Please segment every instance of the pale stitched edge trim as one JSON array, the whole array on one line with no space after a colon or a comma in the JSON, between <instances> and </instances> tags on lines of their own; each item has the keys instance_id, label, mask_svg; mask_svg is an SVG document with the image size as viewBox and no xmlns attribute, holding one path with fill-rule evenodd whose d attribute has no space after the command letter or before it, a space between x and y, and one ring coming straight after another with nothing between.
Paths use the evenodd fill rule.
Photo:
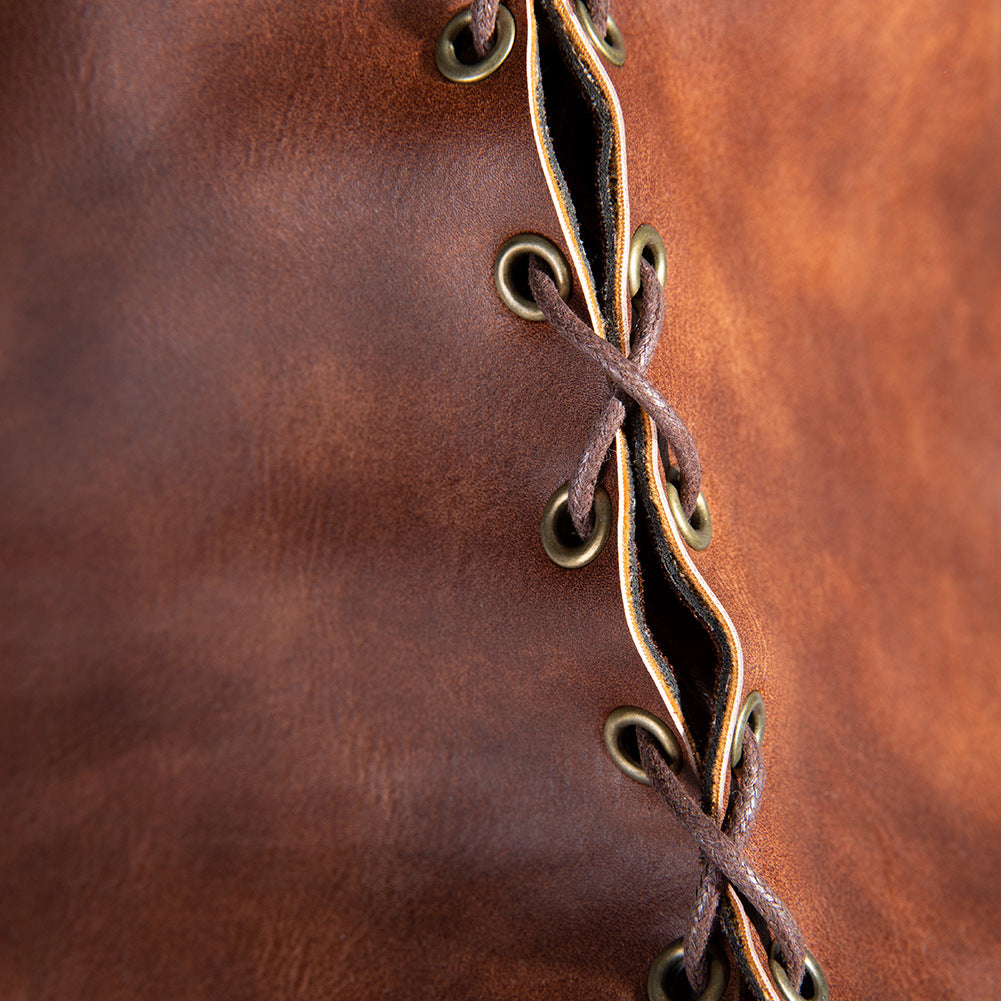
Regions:
<instances>
[{"instance_id":1,"label":"pale stitched edge trim","mask_svg":"<svg viewBox=\"0 0 1001 1001\"><path fill-rule=\"evenodd\" d=\"M657 491L654 499L661 525L670 541L672 550L686 572L687 577L706 602L717 614L726 634L733 652L733 667L728 684L726 713L717 735L717 754L716 767L713 777L713 801L714 817L719 818L725 815L727 805L730 774L730 756L727 752L734 738L738 714L738 704L744 681L744 657L738 633L725 608L713 592L695 565L673 519L668 512L663 475L663 464L660 458L658 437L652 419L644 412L646 431L652 442L649 461Z\"/></svg>"},{"instance_id":2,"label":"pale stitched edge trim","mask_svg":"<svg viewBox=\"0 0 1001 1001\"><path fill-rule=\"evenodd\" d=\"M736 728L737 704L744 682L743 652L735 625L688 555L687 547L667 511L657 434L648 415L644 414L650 439L654 481L656 485L655 507L673 552L692 583L710 607L717 612L735 654L728 686L726 715L717 740L717 767L713 777L713 809L716 817L725 815L729 782L729 749ZM615 272L617 317L624 349L628 352L629 330L629 304L627 271L630 219L624 121L619 98L597 55L593 51L566 0L558 0L563 22L589 70L599 83L611 107L616 139L614 154L620 185L615 193L620 223L617 227ZM701 770L691 736L678 704L666 684L641 635L629 585L628 534L627 511L632 507L627 475L628 449L623 430L616 432L617 477L619 496L617 534L620 586L627 624L635 645L681 737L682 749L697 772ZM543 141L537 101L539 87L537 60L533 59L538 43L533 0L525 0L527 28L526 57L530 116L540 161L595 332L602 337L606 336L593 280L580 247ZM766 969L762 965L753 930L740 901L732 888L726 889L741 927L742 948L757 976L758 984L770 1001L780 1001Z\"/></svg>"},{"instance_id":3,"label":"pale stitched edge trim","mask_svg":"<svg viewBox=\"0 0 1001 1001\"><path fill-rule=\"evenodd\" d=\"M622 429L616 432L617 478L619 499L617 525L620 588L627 624L637 650L662 698L681 739L682 748L697 775L701 774L702 764L679 704L665 682L658 665L650 654L640 628L637 613L633 604L628 553L629 520L626 513L631 507L631 498L628 475L628 447Z\"/></svg>"},{"instance_id":4,"label":"pale stitched edge trim","mask_svg":"<svg viewBox=\"0 0 1001 1001\"><path fill-rule=\"evenodd\" d=\"M617 534L619 577L625 617L635 646L666 707L678 734L683 751L697 774L701 774L701 763L679 705L666 683L642 636L629 587L630 572L628 556L628 521L626 514L630 508L627 470L628 448L622 430L616 433L616 463L619 491ZM526 61L530 116L540 161L595 331L602 337L606 336L590 271L586 265L562 193L556 181L543 136L540 110L537 103L540 86L536 54L538 41L533 0L526 0L527 27L526 34ZM616 156L622 180L626 180L621 106L604 72L595 73L591 54L573 16L564 2L562 13L564 22L582 50L582 57L591 56L587 63L595 77L604 83L604 92L613 94L612 106L618 141ZM622 234L628 230L628 203L626 199L623 224L617 234L616 280L620 287L618 307L620 330L626 315L624 294L627 289L625 262L627 255ZM616 198L622 206L623 196L621 186Z\"/></svg>"},{"instance_id":5,"label":"pale stitched edge trim","mask_svg":"<svg viewBox=\"0 0 1001 1001\"><path fill-rule=\"evenodd\" d=\"M616 233L616 310L624 345L628 345L628 285L627 278L629 221L628 182L623 114L616 92L605 70L587 43L583 30L565 0L555 0L566 32L573 39L583 63L603 92L611 108L614 127L614 158L619 182L615 197L620 220ZM559 186L555 179L554 165L550 162L544 141L537 98L540 88L537 60L533 57L537 49L537 30L533 0L526 0L526 64L530 118L541 165L585 301L593 328L600 337L606 337L596 289Z\"/></svg>"},{"instance_id":6,"label":"pale stitched edge trim","mask_svg":"<svg viewBox=\"0 0 1001 1001\"><path fill-rule=\"evenodd\" d=\"M783 1001L772 981L767 955L762 962L759 939L738 895L732 886L727 886L726 892L737 921L736 930L741 943L741 951L748 959L754 973L757 985L770 1001Z\"/></svg>"},{"instance_id":7,"label":"pale stitched edge trim","mask_svg":"<svg viewBox=\"0 0 1001 1001\"><path fill-rule=\"evenodd\" d=\"M628 292L628 258L631 235L626 134L623 111L616 90L601 58L594 49L586 33L578 20L570 0L551 0L559 7L567 34L571 36L582 60L602 91L611 109L614 129L614 157L618 182L615 198L619 224L616 231L615 286L616 294L616 313L624 348L628 352L630 327L630 298Z\"/></svg>"},{"instance_id":8,"label":"pale stitched edge trim","mask_svg":"<svg viewBox=\"0 0 1001 1001\"><path fill-rule=\"evenodd\" d=\"M629 323L628 270L628 250L630 235L627 164L624 118L615 88L566 0L554 0L558 14L584 65L598 84L610 106L614 128L614 159L619 183L614 193L620 222L616 229L615 287L617 317L624 347L628 350ZM736 725L738 698L743 686L743 655L739 637L729 616L695 566L666 508L656 432L652 433L655 482L657 486L656 506L662 529L666 526L672 550L703 600L718 614L735 655L728 686L726 715L720 731L724 745L717 748L717 769L713 776L713 810L716 817L725 814L729 774L727 749L732 741ZM537 57L537 29L533 0L526 0L526 64L530 117L540 162L593 326L600 337L606 337L593 278L576 235L544 141L538 98L541 89ZM667 686L641 632L629 585L628 532L626 513L630 507L625 466L628 461L628 448L622 430L616 433L617 474L619 493L617 535L620 585L627 624L636 647L678 731L684 751L698 774L702 764L677 700Z\"/></svg>"}]
</instances>

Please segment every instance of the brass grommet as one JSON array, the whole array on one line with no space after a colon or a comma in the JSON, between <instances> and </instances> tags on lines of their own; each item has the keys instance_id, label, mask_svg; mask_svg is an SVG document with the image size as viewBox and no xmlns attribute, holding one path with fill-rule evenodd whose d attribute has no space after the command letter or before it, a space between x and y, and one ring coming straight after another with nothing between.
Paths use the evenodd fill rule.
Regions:
<instances>
[{"instance_id":1,"label":"brass grommet","mask_svg":"<svg viewBox=\"0 0 1001 1001\"><path fill-rule=\"evenodd\" d=\"M665 723L653 714L634 706L621 706L612 711L605 721L603 733L605 745L613 761L627 776L640 783L649 785L651 781L641 765L637 747L626 747L626 741L632 742L634 738L633 728L638 726L648 731L660 745L668 765L676 773L680 772L682 765L681 748L675 735Z\"/></svg>"},{"instance_id":2,"label":"brass grommet","mask_svg":"<svg viewBox=\"0 0 1001 1001\"><path fill-rule=\"evenodd\" d=\"M435 51L436 65L443 76L448 80L459 83L472 83L482 80L498 69L513 49L516 31L514 18L505 6L499 5L497 10L495 43L485 59L471 63L461 62L455 47L462 32L469 29L471 22L471 11L469 7L461 10L451 18L439 36Z\"/></svg>"},{"instance_id":3,"label":"brass grommet","mask_svg":"<svg viewBox=\"0 0 1001 1001\"><path fill-rule=\"evenodd\" d=\"M806 975L812 983L812 993L805 995L801 994L792 986L785 968L779 959L777 943L773 941L769 956L769 964L773 981L784 1001L829 1001L829 991L825 974L816 959L809 950L805 950Z\"/></svg>"},{"instance_id":4,"label":"brass grommet","mask_svg":"<svg viewBox=\"0 0 1001 1001\"><path fill-rule=\"evenodd\" d=\"M635 297L641 290L641 280L640 265L645 251L649 250L653 258L653 264L658 279L662 287L666 285L667 273L667 258L665 246L659 233L651 224L643 224L638 227L631 240L628 261L628 275L630 296Z\"/></svg>"},{"instance_id":5,"label":"brass grommet","mask_svg":"<svg viewBox=\"0 0 1001 1001\"><path fill-rule=\"evenodd\" d=\"M611 16L607 18L606 38L599 36L586 5L582 0L577 0L576 5L577 16L588 37L598 50L615 66L621 66L625 63L626 54L624 38Z\"/></svg>"},{"instance_id":6,"label":"brass grommet","mask_svg":"<svg viewBox=\"0 0 1001 1001\"><path fill-rule=\"evenodd\" d=\"M738 767L743 757L743 745L745 730L749 724L752 732L759 746L763 743L766 721L765 703L759 691L753 691L748 694L739 713L731 753L731 763L733 768Z\"/></svg>"},{"instance_id":7,"label":"brass grommet","mask_svg":"<svg viewBox=\"0 0 1001 1001\"><path fill-rule=\"evenodd\" d=\"M677 466L669 467L665 491L671 516L688 546L697 551L705 550L710 544L712 533L711 519L707 503L701 491L699 492L695 510L690 521L685 515L681 505L680 496L677 488L680 483L680 472Z\"/></svg>"},{"instance_id":8,"label":"brass grommet","mask_svg":"<svg viewBox=\"0 0 1001 1001\"><path fill-rule=\"evenodd\" d=\"M541 258L549 268L561 297L565 300L569 298L571 286L570 272L565 259L559 249L550 240L536 234L524 233L510 238L502 245L495 260L494 273L495 282L500 299L517 315L527 320L540 321L544 319L544 315L534 301L519 293L514 280L514 269L519 260L533 254Z\"/></svg>"},{"instance_id":9,"label":"brass grommet","mask_svg":"<svg viewBox=\"0 0 1001 1001\"><path fill-rule=\"evenodd\" d=\"M568 483L555 490L547 503L542 516L540 531L543 548L556 565L569 569L581 568L596 558L604 547L611 533L612 517L612 506L610 498L604 487L598 485L595 490L593 510L594 526L589 539L575 545L567 540L567 535L574 534L568 510Z\"/></svg>"},{"instance_id":10,"label":"brass grommet","mask_svg":"<svg viewBox=\"0 0 1001 1001\"><path fill-rule=\"evenodd\" d=\"M678 939L658 955L650 969L647 981L647 996L650 1001L673 1001L672 996L669 992L673 981L684 973L684 962L683 939ZM729 964L725 954L718 949L714 943L710 943L707 950L708 960L708 976L706 988L694 1001L720 1001L725 992L729 977ZM684 996L688 998L692 997L690 989L685 989Z\"/></svg>"}]
</instances>

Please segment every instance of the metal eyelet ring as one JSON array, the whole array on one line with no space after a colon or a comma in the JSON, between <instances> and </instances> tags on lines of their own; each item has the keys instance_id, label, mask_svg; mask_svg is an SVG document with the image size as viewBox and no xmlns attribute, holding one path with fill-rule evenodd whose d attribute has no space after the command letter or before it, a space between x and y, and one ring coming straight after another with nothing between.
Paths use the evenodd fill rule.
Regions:
<instances>
[{"instance_id":1,"label":"metal eyelet ring","mask_svg":"<svg viewBox=\"0 0 1001 1001\"><path fill-rule=\"evenodd\" d=\"M665 485L665 491L671 516L684 540L693 549L699 551L705 550L710 544L712 533L711 518L707 504L701 490L698 495L696 507L691 520L686 517L682 508L678 488L680 481L680 471L677 466L672 465L668 471L668 481Z\"/></svg>"},{"instance_id":2,"label":"metal eyelet ring","mask_svg":"<svg viewBox=\"0 0 1001 1001\"><path fill-rule=\"evenodd\" d=\"M684 973L683 939L678 939L658 955L650 969L647 981L647 996L650 1001L673 1001L669 992L673 981ZM729 977L729 965L727 957L711 942L707 951L709 964L706 989L693 1001L720 1001L725 992ZM692 997L690 989L686 989L683 996L688 998Z\"/></svg>"},{"instance_id":3,"label":"metal eyelet ring","mask_svg":"<svg viewBox=\"0 0 1001 1001\"><path fill-rule=\"evenodd\" d=\"M766 721L765 703L759 691L753 691L748 694L739 713L731 753L731 763L733 768L738 768L743 758L743 745L745 731L748 725L760 748L763 743Z\"/></svg>"},{"instance_id":4,"label":"metal eyelet ring","mask_svg":"<svg viewBox=\"0 0 1001 1001\"><path fill-rule=\"evenodd\" d=\"M829 990L825 974L816 959L809 950L805 950L806 976L812 984L812 993L805 995L800 994L792 985L785 968L778 956L777 943L773 942L769 955L769 964L773 981L784 1001L829 1001Z\"/></svg>"},{"instance_id":5,"label":"metal eyelet ring","mask_svg":"<svg viewBox=\"0 0 1001 1001\"><path fill-rule=\"evenodd\" d=\"M595 46L609 62L616 66L621 66L625 63L626 54L624 38L611 16L607 17L606 37L599 36L586 5L582 0L577 0L576 5L577 16L588 37Z\"/></svg>"},{"instance_id":6,"label":"metal eyelet ring","mask_svg":"<svg viewBox=\"0 0 1001 1001\"><path fill-rule=\"evenodd\" d=\"M603 733L606 748L616 766L633 780L646 785L650 785L650 778L644 770L640 761L638 750L635 746L633 728L639 726L646 730L659 744L670 769L677 774L682 770L682 757L680 745L675 735L662 720L641 708L633 706L621 706L612 711L605 721Z\"/></svg>"},{"instance_id":7,"label":"metal eyelet ring","mask_svg":"<svg viewBox=\"0 0 1001 1001\"><path fill-rule=\"evenodd\" d=\"M640 265L645 251L650 251L657 277L662 287L666 285L667 273L667 258L665 246L659 232L651 224L643 224L638 227L631 240L628 261L628 276L630 296L634 298L641 290L641 278Z\"/></svg>"},{"instance_id":8,"label":"metal eyelet ring","mask_svg":"<svg viewBox=\"0 0 1001 1001\"><path fill-rule=\"evenodd\" d=\"M501 300L517 315L525 320L542 321L546 317L534 301L519 292L514 279L515 268L524 257L526 268L528 255L534 254L542 259L549 268L561 297L565 300L569 298L571 286L570 272L564 256L554 244L544 237L529 232L510 237L500 248L495 261L494 272L495 283Z\"/></svg>"},{"instance_id":9,"label":"metal eyelet ring","mask_svg":"<svg viewBox=\"0 0 1001 1001\"><path fill-rule=\"evenodd\" d=\"M514 18L505 6L499 5L497 11L495 44L484 59L473 63L464 63L459 59L456 46L463 31L468 30L471 23L471 9L467 7L459 12L449 20L438 39L435 51L436 65L443 76L450 81L460 83L474 83L486 78L498 69L512 51L516 32Z\"/></svg>"},{"instance_id":10,"label":"metal eyelet ring","mask_svg":"<svg viewBox=\"0 0 1001 1001\"><path fill-rule=\"evenodd\" d=\"M547 503L542 516L540 531L543 547L552 561L563 568L576 569L585 566L596 558L604 547L611 533L612 517L612 506L610 498L604 487L598 485L595 491L593 511L594 527L589 538L576 545L566 542L567 535L573 532L568 510L568 484L564 484L554 492Z\"/></svg>"}]
</instances>

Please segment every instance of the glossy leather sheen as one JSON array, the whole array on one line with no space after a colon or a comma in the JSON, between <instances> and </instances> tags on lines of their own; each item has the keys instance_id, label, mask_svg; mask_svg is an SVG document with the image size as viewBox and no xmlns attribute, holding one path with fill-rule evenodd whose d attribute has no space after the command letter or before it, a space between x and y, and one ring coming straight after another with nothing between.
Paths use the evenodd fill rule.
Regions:
<instances>
[{"instance_id":1,"label":"glossy leather sheen","mask_svg":"<svg viewBox=\"0 0 1001 1001\"><path fill-rule=\"evenodd\" d=\"M527 119L523 36L497 74L475 87L445 83L434 70L433 44L455 4L32 2L0 13L0 487L0 644L0 998L640 999L651 958L683 929L699 865L665 808L610 765L600 727L614 706L660 701L626 629L612 547L582 572L559 571L538 545L538 517L552 489L568 477L605 382L550 333L505 311L491 284L495 249L516 231L560 236ZM1000 22L992 4L614 3L629 52L613 75L626 123L632 222L657 225L669 249L668 320L651 372L700 442L715 539L695 560L742 635L748 686L766 694L768 789L751 845L755 862L792 908L838 999L989 997L1001 981L1001 683L997 610L1001 593L1001 384Z\"/></svg>"}]
</instances>

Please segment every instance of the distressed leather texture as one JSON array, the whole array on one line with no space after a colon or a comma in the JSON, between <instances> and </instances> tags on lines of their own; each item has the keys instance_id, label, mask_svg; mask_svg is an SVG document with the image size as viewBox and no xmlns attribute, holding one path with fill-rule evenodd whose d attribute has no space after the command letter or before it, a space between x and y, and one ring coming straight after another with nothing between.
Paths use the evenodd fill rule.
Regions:
<instances>
[{"instance_id":1,"label":"distressed leather texture","mask_svg":"<svg viewBox=\"0 0 1001 1001\"><path fill-rule=\"evenodd\" d=\"M656 798L613 768L600 741L603 719L618 704L659 705L624 622L613 549L578 573L553 567L537 542L541 507L576 462L586 426L604 402L605 381L555 337L505 311L491 284L495 250L514 232L559 233L527 120L523 36L500 71L476 86L449 85L434 70L433 44L455 3L155 2L34 0L0 10L0 650L0 998L11 999L642 998L650 960L683 931L698 872L696 853ZM669 250L668 319L651 372L699 441L715 538L696 563L736 622L749 681L768 701L766 797L750 846L754 861L794 911L837 999L990 997L1001 982L1001 648L996 617L1001 593L1001 117L1001 14L992 2L621 3L611 8L629 47L625 67L612 73L625 115L632 219L658 227Z\"/></svg>"}]
</instances>

